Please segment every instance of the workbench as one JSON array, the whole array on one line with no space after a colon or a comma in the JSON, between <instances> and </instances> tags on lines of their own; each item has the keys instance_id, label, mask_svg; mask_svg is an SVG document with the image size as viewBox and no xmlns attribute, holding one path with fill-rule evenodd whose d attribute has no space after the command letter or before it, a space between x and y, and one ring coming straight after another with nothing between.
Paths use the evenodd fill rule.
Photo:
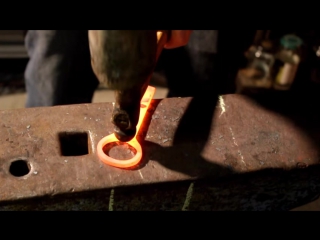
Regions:
<instances>
[{"instance_id":1,"label":"workbench","mask_svg":"<svg viewBox=\"0 0 320 240\"><path fill-rule=\"evenodd\" d=\"M312 201L318 197L320 192L320 167L319 162L320 118L315 96L299 99L294 96L262 96L258 99L236 94L226 95L204 95L191 98L178 98L156 99L152 101L144 124L137 135L145 152L141 164L135 168L124 170L106 165L99 160L96 154L96 148L99 141L105 136L112 133L113 127L110 121L113 104L109 103L84 104L0 111L1 120L0 133L0 210L154 210L158 211L175 210L289 210Z\"/></svg>"}]
</instances>

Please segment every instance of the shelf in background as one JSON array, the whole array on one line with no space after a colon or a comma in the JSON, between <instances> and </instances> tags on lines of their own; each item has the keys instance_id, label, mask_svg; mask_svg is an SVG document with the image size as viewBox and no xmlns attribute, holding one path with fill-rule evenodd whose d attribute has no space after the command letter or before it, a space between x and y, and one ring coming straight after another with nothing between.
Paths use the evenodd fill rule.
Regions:
<instances>
[{"instance_id":1,"label":"shelf in background","mask_svg":"<svg viewBox=\"0 0 320 240\"><path fill-rule=\"evenodd\" d=\"M24 45L24 30L0 30L0 58L3 59L13 59L24 58L28 58L28 55L26 49Z\"/></svg>"}]
</instances>

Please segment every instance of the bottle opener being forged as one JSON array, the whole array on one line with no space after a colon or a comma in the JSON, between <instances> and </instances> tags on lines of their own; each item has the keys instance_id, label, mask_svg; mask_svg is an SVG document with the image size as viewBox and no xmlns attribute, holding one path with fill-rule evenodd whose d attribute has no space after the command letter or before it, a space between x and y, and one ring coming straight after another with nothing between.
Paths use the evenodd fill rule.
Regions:
<instances>
[{"instance_id":1,"label":"bottle opener being forged","mask_svg":"<svg viewBox=\"0 0 320 240\"><path fill-rule=\"evenodd\" d=\"M106 154L103 149L107 145L111 143L121 142L116 138L116 137L114 133L111 134L105 137L101 140L100 141L97 146L97 153L100 160L106 164L116 167L121 168L128 168L134 166L138 164L142 158L142 148L136 137L139 130L142 122L143 122L145 115L148 109L155 92L155 88L149 85L141 101L139 120L137 127L137 132L133 139L126 143L133 147L136 151L136 153L134 157L130 159L126 160L118 160L111 157Z\"/></svg>"},{"instance_id":2,"label":"bottle opener being forged","mask_svg":"<svg viewBox=\"0 0 320 240\"><path fill-rule=\"evenodd\" d=\"M100 160L106 164L114 167L123 168L128 168L132 167L136 165L141 161L143 152L140 144L137 139L137 135L139 131L141 125L144 120L147 111L149 107L155 93L156 87L148 86L141 100L140 105L140 110L139 119L138 123L136 127L137 130L135 135L130 141L126 142L128 144L136 150L136 154L131 159L123 160L118 160L111 157L107 155L104 151L105 146L109 145L113 143L121 143L116 136L115 133L113 133L105 137L100 140L97 146L97 154ZM157 31L157 39L158 43L156 60L157 60L168 38L168 32L164 31Z\"/></svg>"}]
</instances>

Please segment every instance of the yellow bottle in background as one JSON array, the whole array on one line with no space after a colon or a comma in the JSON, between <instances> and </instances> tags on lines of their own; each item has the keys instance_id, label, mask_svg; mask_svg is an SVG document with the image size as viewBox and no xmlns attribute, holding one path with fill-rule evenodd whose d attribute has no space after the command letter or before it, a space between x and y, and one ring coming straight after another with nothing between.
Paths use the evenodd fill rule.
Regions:
<instances>
[{"instance_id":1,"label":"yellow bottle in background","mask_svg":"<svg viewBox=\"0 0 320 240\"><path fill-rule=\"evenodd\" d=\"M276 57L281 64L275 78L274 89L279 90L289 90L291 86L295 79L298 68L300 62L299 49L303 42L300 38L294 35L285 35L281 40L281 48Z\"/></svg>"}]
</instances>

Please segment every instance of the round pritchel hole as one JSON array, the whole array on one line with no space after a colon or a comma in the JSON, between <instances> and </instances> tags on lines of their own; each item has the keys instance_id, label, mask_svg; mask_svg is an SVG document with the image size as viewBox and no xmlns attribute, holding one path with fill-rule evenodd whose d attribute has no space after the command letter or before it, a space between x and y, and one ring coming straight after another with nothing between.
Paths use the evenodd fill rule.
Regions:
<instances>
[{"instance_id":1,"label":"round pritchel hole","mask_svg":"<svg viewBox=\"0 0 320 240\"><path fill-rule=\"evenodd\" d=\"M111 157L118 160L127 160L133 158L136 154L137 153L136 149L127 143L123 142L114 142L108 144L103 147L103 152L110 157Z\"/></svg>"},{"instance_id":2,"label":"round pritchel hole","mask_svg":"<svg viewBox=\"0 0 320 240\"><path fill-rule=\"evenodd\" d=\"M26 175L30 172L31 168L30 164L27 161L23 160L15 160L17 161L13 161L10 166L9 171L13 176L17 177L21 177Z\"/></svg>"}]
</instances>

